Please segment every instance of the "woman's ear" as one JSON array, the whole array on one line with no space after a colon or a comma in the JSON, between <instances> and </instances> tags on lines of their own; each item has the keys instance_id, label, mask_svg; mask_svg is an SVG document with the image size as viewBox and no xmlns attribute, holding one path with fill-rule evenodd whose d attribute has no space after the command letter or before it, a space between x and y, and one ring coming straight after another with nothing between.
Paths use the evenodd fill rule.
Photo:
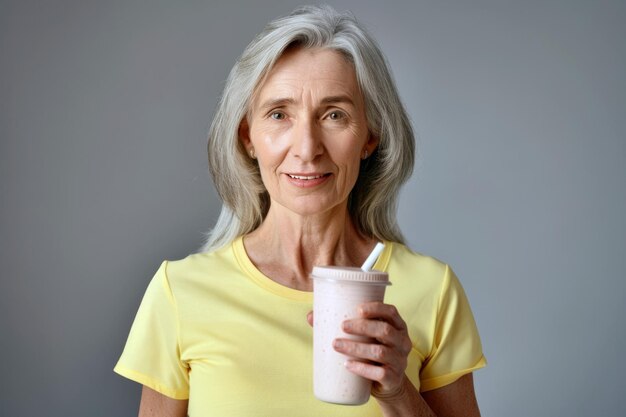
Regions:
<instances>
[{"instance_id":1,"label":"woman's ear","mask_svg":"<svg viewBox=\"0 0 626 417\"><path fill-rule=\"evenodd\" d=\"M252 160L256 159L256 155L255 152L254 147L250 138L249 125L245 117L240 123L238 133L239 140L243 146L245 151Z\"/></svg>"},{"instance_id":2,"label":"woman's ear","mask_svg":"<svg viewBox=\"0 0 626 417\"><path fill-rule=\"evenodd\" d=\"M240 123L238 131L238 135L239 139L246 150L248 151L250 150L252 146L249 133L249 125L245 116Z\"/></svg>"},{"instance_id":3,"label":"woman's ear","mask_svg":"<svg viewBox=\"0 0 626 417\"><path fill-rule=\"evenodd\" d=\"M372 155L378 146L379 142L379 140L378 136L371 133L369 133L368 139L364 149L366 149L369 155Z\"/></svg>"}]
</instances>

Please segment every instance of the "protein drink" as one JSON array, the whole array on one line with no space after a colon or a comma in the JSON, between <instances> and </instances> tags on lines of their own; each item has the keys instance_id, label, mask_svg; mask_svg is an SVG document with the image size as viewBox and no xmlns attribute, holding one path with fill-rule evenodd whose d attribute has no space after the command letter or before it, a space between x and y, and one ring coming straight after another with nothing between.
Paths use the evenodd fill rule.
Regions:
<instances>
[{"instance_id":1,"label":"protein drink","mask_svg":"<svg viewBox=\"0 0 626 417\"><path fill-rule=\"evenodd\" d=\"M358 317L357 309L362 303L372 301L383 301L386 286L390 285L387 273L378 271L368 271L358 268L325 266L327 267L314 267L312 274L314 286L314 365L313 369L314 381L314 393L317 398L326 402L350 405L360 405L368 401L371 389L371 381L348 371L344 364L350 357L335 351L332 345L335 338L343 338L366 342L371 339L347 334L342 331L341 325L344 320Z\"/></svg>"}]
</instances>

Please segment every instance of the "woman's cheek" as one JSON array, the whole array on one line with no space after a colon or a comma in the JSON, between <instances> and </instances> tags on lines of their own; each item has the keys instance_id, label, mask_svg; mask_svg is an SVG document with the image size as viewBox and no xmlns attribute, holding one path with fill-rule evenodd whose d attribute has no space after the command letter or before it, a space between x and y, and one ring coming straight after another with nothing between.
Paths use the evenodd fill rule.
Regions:
<instances>
[{"instance_id":1,"label":"woman's cheek","mask_svg":"<svg viewBox=\"0 0 626 417\"><path fill-rule=\"evenodd\" d=\"M289 145L289 136L286 129L270 128L263 131L257 131L255 136L253 138L253 142L256 142L257 153L262 153L269 156L280 154L283 154Z\"/></svg>"}]
</instances>

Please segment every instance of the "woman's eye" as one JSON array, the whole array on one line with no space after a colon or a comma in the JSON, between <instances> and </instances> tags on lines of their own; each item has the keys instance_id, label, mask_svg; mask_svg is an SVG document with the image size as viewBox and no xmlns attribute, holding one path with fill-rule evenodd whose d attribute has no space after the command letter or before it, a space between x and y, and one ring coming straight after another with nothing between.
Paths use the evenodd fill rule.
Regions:
<instances>
[{"instance_id":1,"label":"woman's eye","mask_svg":"<svg viewBox=\"0 0 626 417\"><path fill-rule=\"evenodd\" d=\"M284 113L280 112L272 112L270 116L272 119L277 120L283 120L285 117Z\"/></svg>"},{"instance_id":2,"label":"woman's eye","mask_svg":"<svg viewBox=\"0 0 626 417\"><path fill-rule=\"evenodd\" d=\"M332 111L334 112L329 113L328 117L332 120L340 120L344 118L345 116L342 112L336 111Z\"/></svg>"}]
</instances>

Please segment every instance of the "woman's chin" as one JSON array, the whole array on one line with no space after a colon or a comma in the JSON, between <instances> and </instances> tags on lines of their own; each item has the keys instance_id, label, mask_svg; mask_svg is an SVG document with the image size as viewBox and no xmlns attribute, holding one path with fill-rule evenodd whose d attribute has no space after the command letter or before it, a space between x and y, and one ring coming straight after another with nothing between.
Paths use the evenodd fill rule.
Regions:
<instances>
[{"instance_id":1,"label":"woman's chin","mask_svg":"<svg viewBox=\"0 0 626 417\"><path fill-rule=\"evenodd\" d=\"M274 208L283 213L287 212L291 214L303 217L310 217L328 215L336 216L338 210L340 210L347 206L347 200L339 201L332 199L326 199L317 195L309 195L292 198L287 202L272 201L272 205L276 205Z\"/></svg>"}]
</instances>

